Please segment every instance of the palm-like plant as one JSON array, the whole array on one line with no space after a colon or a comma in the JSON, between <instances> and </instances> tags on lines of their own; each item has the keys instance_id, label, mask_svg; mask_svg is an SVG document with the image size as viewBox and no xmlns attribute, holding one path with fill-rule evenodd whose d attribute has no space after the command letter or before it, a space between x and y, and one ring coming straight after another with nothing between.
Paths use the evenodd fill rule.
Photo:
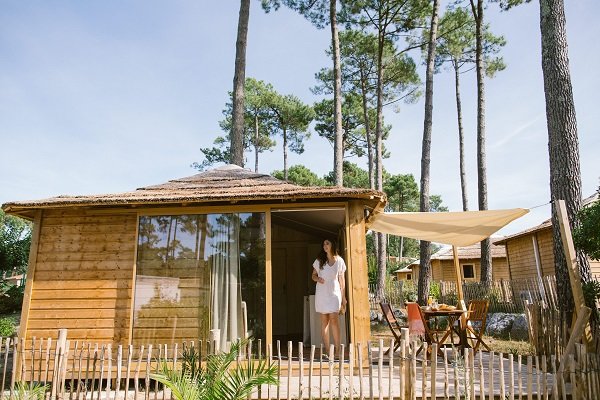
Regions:
<instances>
[{"instance_id":1,"label":"palm-like plant","mask_svg":"<svg viewBox=\"0 0 600 400\"><path fill-rule=\"evenodd\" d=\"M269 364L267 360L260 360L249 362L245 365L241 363L233 364L238 358L241 349L245 348L246 341L238 341L232 345L228 352L208 356L205 367L201 365L200 360L194 348L187 348L187 355L184 359L182 370L173 369L166 362L162 364L160 373L150 375L154 379L162 383L170 389L175 400L211 400L216 399L231 400L246 399L251 393L253 389L263 384L277 384L277 368L275 364Z\"/></svg>"},{"instance_id":2,"label":"palm-like plant","mask_svg":"<svg viewBox=\"0 0 600 400\"><path fill-rule=\"evenodd\" d=\"M15 386L14 391L11 395L5 395L1 398L5 400L11 399L16 400L42 400L45 398L46 390L48 389L47 385L43 385L39 383L17 382Z\"/></svg>"}]
</instances>

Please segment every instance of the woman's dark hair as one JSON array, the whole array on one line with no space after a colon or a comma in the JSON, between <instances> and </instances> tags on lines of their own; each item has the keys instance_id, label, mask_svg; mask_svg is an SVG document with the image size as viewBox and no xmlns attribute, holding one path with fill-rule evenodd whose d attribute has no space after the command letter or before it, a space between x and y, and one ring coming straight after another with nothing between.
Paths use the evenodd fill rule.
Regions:
<instances>
[{"instance_id":1,"label":"woman's dark hair","mask_svg":"<svg viewBox=\"0 0 600 400\"><path fill-rule=\"evenodd\" d=\"M319 261L320 265L320 269L323 269L324 264L326 263L328 259L327 254L324 250L323 247L324 242L327 241L331 243L331 250L334 256L338 256L339 254L336 240L329 238L325 238L322 243L321 250L317 258Z\"/></svg>"}]
</instances>

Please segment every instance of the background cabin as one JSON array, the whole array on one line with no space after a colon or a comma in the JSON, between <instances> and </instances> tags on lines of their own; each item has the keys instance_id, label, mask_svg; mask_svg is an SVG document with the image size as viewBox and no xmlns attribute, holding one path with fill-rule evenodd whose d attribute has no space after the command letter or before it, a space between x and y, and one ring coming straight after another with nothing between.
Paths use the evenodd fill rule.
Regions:
<instances>
[{"instance_id":1,"label":"background cabin","mask_svg":"<svg viewBox=\"0 0 600 400\"><path fill-rule=\"evenodd\" d=\"M385 194L372 190L335 187L302 187L235 166L224 166L189 177L124 193L86 196L61 196L42 200L13 202L2 205L5 212L32 220L34 225L19 336L25 339L56 336L57 328L68 328L68 339L96 343L126 344L170 343L207 339L211 331L218 333L223 343L245 336L251 336L266 343L279 339L300 340L306 331L306 298L314 293L314 282L310 279L312 264L325 238L336 239L348 268L346 275L348 311L342 318L348 341L361 342L370 338L365 231L365 215L385 207Z\"/></svg>"},{"instance_id":2,"label":"background cabin","mask_svg":"<svg viewBox=\"0 0 600 400\"><path fill-rule=\"evenodd\" d=\"M549 218L541 224L495 241L494 244L500 246L505 246L511 279L515 280L534 279L555 275L552 230L552 223ZM600 262L589 259L592 276L600 275ZM586 205L598 200L598 194L594 194L581 202Z\"/></svg>"},{"instance_id":3,"label":"background cabin","mask_svg":"<svg viewBox=\"0 0 600 400\"><path fill-rule=\"evenodd\" d=\"M480 243L474 245L463 247L458 247L458 256L463 281L480 281L480 256L481 258ZM437 281L456 281L452 247L444 247L431 256L432 280ZM491 245L491 250L493 270L493 280L509 279L509 274L505 248L503 246ZM411 279L418 280L419 272L419 259L401 269L394 271L398 280L408 280L409 269L412 272Z\"/></svg>"}]
</instances>

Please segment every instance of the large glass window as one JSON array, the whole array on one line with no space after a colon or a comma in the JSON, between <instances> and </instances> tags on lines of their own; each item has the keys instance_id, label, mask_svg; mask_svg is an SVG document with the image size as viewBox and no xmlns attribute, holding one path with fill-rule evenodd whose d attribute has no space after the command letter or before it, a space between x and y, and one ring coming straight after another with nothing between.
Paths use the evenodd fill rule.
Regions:
<instances>
[{"instance_id":1,"label":"large glass window","mask_svg":"<svg viewBox=\"0 0 600 400\"><path fill-rule=\"evenodd\" d=\"M139 223L138 247L133 326L133 343L170 343L194 340L206 340L210 330L216 329L223 348L229 342L245 336L265 339L265 213L242 213L237 214L209 214L141 217Z\"/></svg>"}]
</instances>

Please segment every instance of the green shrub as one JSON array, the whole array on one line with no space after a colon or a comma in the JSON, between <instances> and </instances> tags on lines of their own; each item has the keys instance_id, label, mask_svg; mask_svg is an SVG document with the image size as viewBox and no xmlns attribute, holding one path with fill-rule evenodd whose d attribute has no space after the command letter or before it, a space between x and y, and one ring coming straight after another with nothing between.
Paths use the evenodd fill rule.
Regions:
<instances>
[{"instance_id":1,"label":"green shrub","mask_svg":"<svg viewBox=\"0 0 600 400\"><path fill-rule=\"evenodd\" d=\"M0 337L10 337L15 335L16 333L16 327L15 323L13 319L8 317L4 317L6 318L0 318Z\"/></svg>"},{"instance_id":2,"label":"green shrub","mask_svg":"<svg viewBox=\"0 0 600 400\"><path fill-rule=\"evenodd\" d=\"M2 293L0 293L0 314L8 314L16 312L20 312L23 302L24 290L24 286L12 286Z\"/></svg>"},{"instance_id":3,"label":"green shrub","mask_svg":"<svg viewBox=\"0 0 600 400\"><path fill-rule=\"evenodd\" d=\"M576 248L584 251L591 259L600 260L600 229L597 227L600 226L600 201L597 201L589 206L583 208L578 212L577 217L579 224L576 225L573 231L573 235L574 243Z\"/></svg>"},{"instance_id":4,"label":"green shrub","mask_svg":"<svg viewBox=\"0 0 600 400\"><path fill-rule=\"evenodd\" d=\"M439 282L432 281L430 284L429 291L429 296L439 300L441 296L441 290Z\"/></svg>"},{"instance_id":5,"label":"green shrub","mask_svg":"<svg viewBox=\"0 0 600 400\"><path fill-rule=\"evenodd\" d=\"M407 302L416 302L417 300L417 290L418 288L416 283L413 279L413 281L405 281L403 284L403 289L404 301Z\"/></svg>"},{"instance_id":6,"label":"green shrub","mask_svg":"<svg viewBox=\"0 0 600 400\"><path fill-rule=\"evenodd\" d=\"M586 304L592 308L595 308L596 300L600 298L600 282L595 280L591 280L590 282L583 283L583 293Z\"/></svg>"}]
</instances>

